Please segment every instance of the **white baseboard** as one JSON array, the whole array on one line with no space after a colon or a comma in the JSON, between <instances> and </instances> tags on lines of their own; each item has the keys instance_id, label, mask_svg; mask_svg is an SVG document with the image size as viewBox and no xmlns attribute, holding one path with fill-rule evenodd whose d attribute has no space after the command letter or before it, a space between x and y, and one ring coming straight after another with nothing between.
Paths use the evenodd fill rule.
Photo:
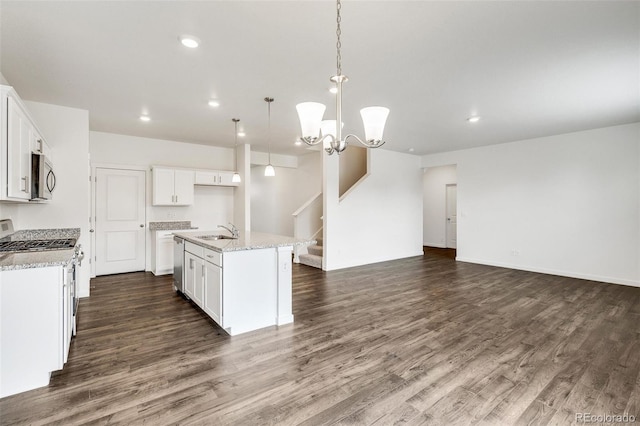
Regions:
<instances>
[{"instance_id":1,"label":"white baseboard","mask_svg":"<svg viewBox=\"0 0 640 426\"><path fill-rule=\"evenodd\" d=\"M470 258L462 256L456 256L456 261L472 263L506 268L553 275L561 276L580 279L594 281L630 286L635 287L640 287L640 281L610 277L579 273L570 271L563 271L529 266L517 265L501 262L497 262L480 259Z\"/></svg>"}]
</instances>

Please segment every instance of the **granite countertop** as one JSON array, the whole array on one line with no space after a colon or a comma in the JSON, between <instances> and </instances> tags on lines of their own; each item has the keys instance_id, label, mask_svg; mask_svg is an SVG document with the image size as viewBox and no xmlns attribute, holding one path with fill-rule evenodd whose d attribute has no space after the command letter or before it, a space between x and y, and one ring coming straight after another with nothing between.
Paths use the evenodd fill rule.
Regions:
<instances>
[{"instance_id":1,"label":"granite countertop","mask_svg":"<svg viewBox=\"0 0 640 426\"><path fill-rule=\"evenodd\" d=\"M67 249L65 250L29 251L17 252L0 252L0 271L4 271L55 266L64 266L71 260L74 254L74 249ZM64 239L75 238L76 240L80 238L80 228L59 228L55 229L43 229L21 230L3 238L2 241L50 240L53 239Z\"/></svg>"},{"instance_id":2,"label":"granite countertop","mask_svg":"<svg viewBox=\"0 0 640 426\"><path fill-rule=\"evenodd\" d=\"M270 248L312 244L316 241L309 239L298 239L291 237L255 232L240 232L240 237L236 239L204 240L198 237L212 235L229 234L221 230L216 231L176 232L174 235L201 246L220 252L239 251L246 250Z\"/></svg>"},{"instance_id":3,"label":"granite countertop","mask_svg":"<svg viewBox=\"0 0 640 426\"><path fill-rule=\"evenodd\" d=\"M68 249L66 250L54 250L42 251L20 252L12 252L0 253L0 271L5 271L56 266L64 266L71 260L74 254L74 249Z\"/></svg>"},{"instance_id":4,"label":"granite countertop","mask_svg":"<svg viewBox=\"0 0 640 426\"><path fill-rule=\"evenodd\" d=\"M191 226L191 221L149 221L149 230L153 231L156 230L182 230L197 229L199 228Z\"/></svg>"},{"instance_id":5,"label":"granite countertop","mask_svg":"<svg viewBox=\"0 0 640 426\"><path fill-rule=\"evenodd\" d=\"M75 238L76 240L80 238L80 228L59 228L55 229L41 229L23 230L17 231L10 235L2 239L2 241L15 241L38 240L66 239Z\"/></svg>"}]
</instances>

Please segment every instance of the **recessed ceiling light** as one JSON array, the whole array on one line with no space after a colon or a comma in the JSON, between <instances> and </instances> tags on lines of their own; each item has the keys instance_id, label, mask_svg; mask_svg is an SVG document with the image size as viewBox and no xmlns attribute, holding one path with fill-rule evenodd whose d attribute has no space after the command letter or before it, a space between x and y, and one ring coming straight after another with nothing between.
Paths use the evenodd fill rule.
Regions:
<instances>
[{"instance_id":1,"label":"recessed ceiling light","mask_svg":"<svg viewBox=\"0 0 640 426\"><path fill-rule=\"evenodd\" d=\"M336 87L333 87L329 89L329 92L333 94L336 94L337 92L338 91Z\"/></svg>"},{"instance_id":2,"label":"recessed ceiling light","mask_svg":"<svg viewBox=\"0 0 640 426\"><path fill-rule=\"evenodd\" d=\"M200 42L200 40L196 37L189 35L183 35L179 37L179 41L181 42L183 46L190 48L195 48L199 46Z\"/></svg>"},{"instance_id":3,"label":"recessed ceiling light","mask_svg":"<svg viewBox=\"0 0 640 426\"><path fill-rule=\"evenodd\" d=\"M148 116L146 115L142 115L139 117L141 121L148 122L152 119Z\"/></svg>"},{"instance_id":4,"label":"recessed ceiling light","mask_svg":"<svg viewBox=\"0 0 640 426\"><path fill-rule=\"evenodd\" d=\"M219 101L214 99L213 99L208 102L208 104L209 106L214 107L219 107L220 105Z\"/></svg>"},{"instance_id":5,"label":"recessed ceiling light","mask_svg":"<svg viewBox=\"0 0 640 426\"><path fill-rule=\"evenodd\" d=\"M479 121L480 119L480 117L478 116L472 116L467 119L467 121L471 123L475 123Z\"/></svg>"},{"instance_id":6,"label":"recessed ceiling light","mask_svg":"<svg viewBox=\"0 0 640 426\"><path fill-rule=\"evenodd\" d=\"M246 136L246 133L243 131L239 131L237 134L238 137L242 137Z\"/></svg>"},{"instance_id":7,"label":"recessed ceiling light","mask_svg":"<svg viewBox=\"0 0 640 426\"><path fill-rule=\"evenodd\" d=\"M414 152L415 151L414 148L409 148L408 151L410 152Z\"/></svg>"}]
</instances>

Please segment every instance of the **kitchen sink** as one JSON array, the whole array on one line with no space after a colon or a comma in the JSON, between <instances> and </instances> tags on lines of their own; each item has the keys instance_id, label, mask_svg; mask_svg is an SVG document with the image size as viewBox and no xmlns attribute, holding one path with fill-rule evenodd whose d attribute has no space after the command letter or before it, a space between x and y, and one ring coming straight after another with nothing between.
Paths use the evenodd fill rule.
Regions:
<instances>
[{"instance_id":1,"label":"kitchen sink","mask_svg":"<svg viewBox=\"0 0 640 426\"><path fill-rule=\"evenodd\" d=\"M229 236L219 234L221 235L210 235L198 236L197 238L204 240L215 240L234 239L238 239L235 237Z\"/></svg>"}]
</instances>

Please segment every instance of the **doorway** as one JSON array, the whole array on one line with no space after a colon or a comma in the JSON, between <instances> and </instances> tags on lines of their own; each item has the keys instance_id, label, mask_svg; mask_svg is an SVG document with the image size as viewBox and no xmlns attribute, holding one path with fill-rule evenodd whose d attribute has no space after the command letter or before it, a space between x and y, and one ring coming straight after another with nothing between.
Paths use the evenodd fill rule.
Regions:
<instances>
[{"instance_id":1,"label":"doorway","mask_svg":"<svg viewBox=\"0 0 640 426\"><path fill-rule=\"evenodd\" d=\"M423 181L423 246L429 247L458 249L457 236L457 164L424 168Z\"/></svg>"},{"instance_id":2,"label":"doorway","mask_svg":"<svg viewBox=\"0 0 640 426\"><path fill-rule=\"evenodd\" d=\"M100 167L96 167L94 175L95 193L95 206L93 226L95 233L95 276L145 270L146 248L145 220L146 216L146 170L136 170Z\"/></svg>"}]
</instances>

